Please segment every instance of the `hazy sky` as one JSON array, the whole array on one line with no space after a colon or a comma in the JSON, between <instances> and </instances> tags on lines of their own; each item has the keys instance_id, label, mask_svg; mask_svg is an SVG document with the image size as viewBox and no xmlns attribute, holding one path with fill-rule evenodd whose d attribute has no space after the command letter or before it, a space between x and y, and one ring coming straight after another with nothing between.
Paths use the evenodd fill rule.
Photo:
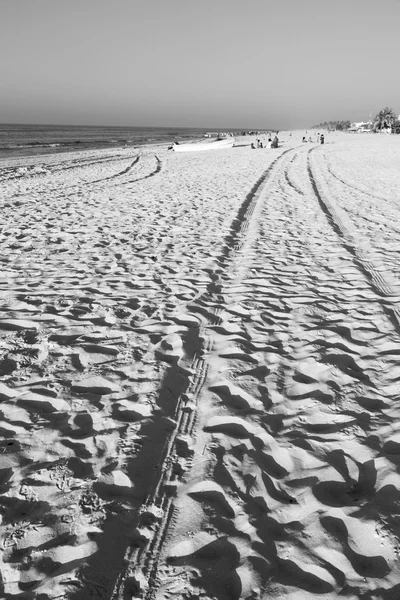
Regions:
<instances>
[{"instance_id":1,"label":"hazy sky","mask_svg":"<svg viewBox=\"0 0 400 600\"><path fill-rule=\"evenodd\" d=\"M400 82L398 72L400 49L400 0L31 0L0 0L0 123L33 123L268 128L307 127L325 120L345 119L362 120L387 105L400 114Z\"/></svg>"}]
</instances>

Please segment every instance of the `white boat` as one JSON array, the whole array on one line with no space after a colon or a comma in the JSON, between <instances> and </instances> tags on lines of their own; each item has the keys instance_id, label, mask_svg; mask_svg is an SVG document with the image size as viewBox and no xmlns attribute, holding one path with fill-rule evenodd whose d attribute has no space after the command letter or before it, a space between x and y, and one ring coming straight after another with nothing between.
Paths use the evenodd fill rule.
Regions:
<instances>
[{"instance_id":1,"label":"white boat","mask_svg":"<svg viewBox=\"0 0 400 600\"><path fill-rule=\"evenodd\" d=\"M210 150L225 149L230 148L234 146L235 140L232 136L221 140L194 143L176 144L173 145L173 150L176 152L182 152L195 151Z\"/></svg>"}]
</instances>

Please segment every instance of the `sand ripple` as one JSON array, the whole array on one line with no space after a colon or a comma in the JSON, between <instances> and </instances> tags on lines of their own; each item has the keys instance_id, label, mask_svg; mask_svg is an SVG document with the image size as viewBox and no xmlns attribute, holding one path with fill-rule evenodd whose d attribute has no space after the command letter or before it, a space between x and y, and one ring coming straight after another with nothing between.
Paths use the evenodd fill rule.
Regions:
<instances>
[{"instance_id":1,"label":"sand ripple","mask_svg":"<svg viewBox=\"0 0 400 600\"><path fill-rule=\"evenodd\" d=\"M172 154L162 147L81 153L3 161L0 172L3 189L1 239L0 374L2 593L7 598L189 598L378 598L393 599L398 591L400 430L398 425L399 283L395 197L391 193L398 177L386 164L383 185L377 179L367 186L364 162L375 158L377 145L352 140L313 149L308 145L252 152L247 146L215 153Z\"/></svg>"}]
</instances>

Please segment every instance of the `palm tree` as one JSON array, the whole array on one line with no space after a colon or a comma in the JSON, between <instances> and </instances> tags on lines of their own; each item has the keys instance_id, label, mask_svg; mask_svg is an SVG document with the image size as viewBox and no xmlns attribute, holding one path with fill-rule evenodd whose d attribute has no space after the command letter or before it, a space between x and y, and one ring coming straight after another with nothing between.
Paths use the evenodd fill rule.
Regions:
<instances>
[{"instance_id":1,"label":"palm tree","mask_svg":"<svg viewBox=\"0 0 400 600\"><path fill-rule=\"evenodd\" d=\"M400 134L400 120L396 120L393 122L392 129L392 133L396 134Z\"/></svg>"},{"instance_id":2,"label":"palm tree","mask_svg":"<svg viewBox=\"0 0 400 600\"><path fill-rule=\"evenodd\" d=\"M396 116L392 109L385 107L384 109L380 110L378 114L376 115L374 119L372 128L374 132L380 132L384 129L390 128L396 119Z\"/></svg>"}]
</instances>

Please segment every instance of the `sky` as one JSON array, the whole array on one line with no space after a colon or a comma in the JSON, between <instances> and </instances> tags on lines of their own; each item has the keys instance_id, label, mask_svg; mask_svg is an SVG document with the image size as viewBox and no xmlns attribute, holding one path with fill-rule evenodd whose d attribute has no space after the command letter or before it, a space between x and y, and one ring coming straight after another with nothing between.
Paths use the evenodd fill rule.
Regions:
<instances>
[{"instance_id":1,"label":"sky","mask_svg":"<svg viewBox=\"0 0 400 600\"><path fill-rule=\"evenodd\" d=\"M0 0L0 123L37 123L58 124L279 129L310 127L323 121L340 120L363 121L387 105L400 114L400 84L398 73L400 50L400 0L7 0Z\"/></svg>"}]
</instances>

